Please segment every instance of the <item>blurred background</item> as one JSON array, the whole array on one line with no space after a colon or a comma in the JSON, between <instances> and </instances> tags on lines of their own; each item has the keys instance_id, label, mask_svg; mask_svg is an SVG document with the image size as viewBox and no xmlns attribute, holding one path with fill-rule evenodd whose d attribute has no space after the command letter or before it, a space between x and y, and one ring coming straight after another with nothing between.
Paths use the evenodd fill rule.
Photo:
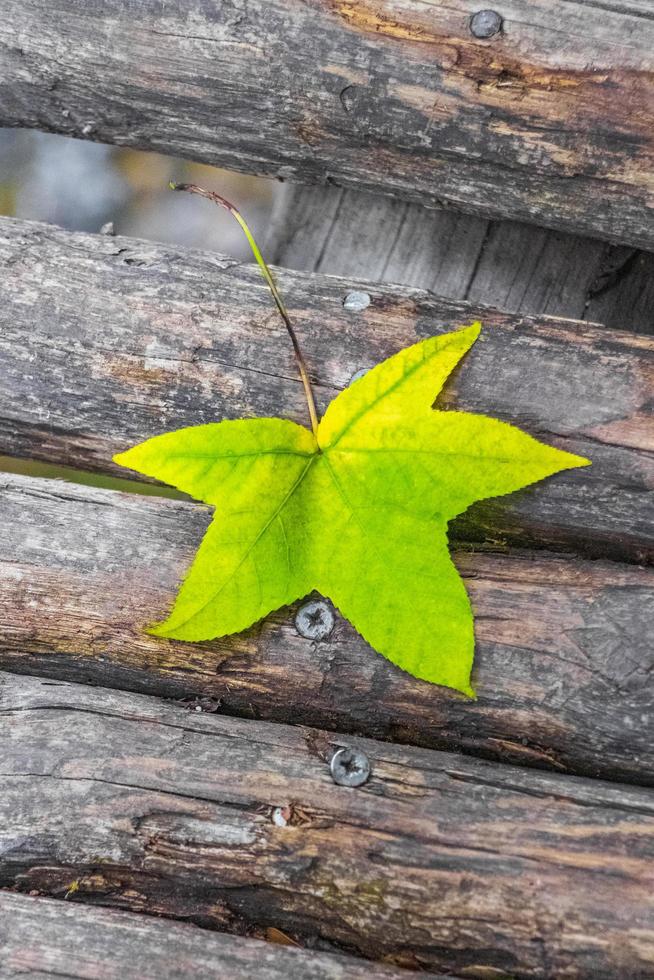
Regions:
<instances>
[{"instance_id":1,"label":"blurred background","mask_svg":"<svg viewBox=\"0 0 654 980\"><path fill-rule=\"evenodd\" d=\"M32 131L0 128L0 214L53 223L70 230L97 232L111 221L115 233L192 247L214 249L240 259L251 258L243 233L230 215L205 201L185 194L175 194L167 188L169 180L197 183L218 191L241 210L257 238L264 242L275 198L281 191L281 184L273 180L242 175L157 154L101 145L86 141Z\"/></svg>"}]
</instances>

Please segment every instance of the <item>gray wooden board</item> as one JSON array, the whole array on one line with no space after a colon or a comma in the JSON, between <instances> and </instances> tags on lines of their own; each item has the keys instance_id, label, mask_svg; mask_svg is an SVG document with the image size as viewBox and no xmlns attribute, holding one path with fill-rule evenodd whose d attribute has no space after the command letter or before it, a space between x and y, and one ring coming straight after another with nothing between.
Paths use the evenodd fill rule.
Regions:
<instances>
[{"instance_id":1,"label":"gray wooden board","mask_svg":"<svg viewBox=\"0 0 654 980\"><path fill-rule=\"evenodd\" d=\"M492 970L523 979L648 977L654 968L654 798L652 791L498 765L455 755L362 740L353 743L368 756L373 774L358 790L335 785L328 764L344 738L309 729L191 713L153 698L5 675L0 693L3 754L0 779L0 884L26 891L183 918L216 928L245 933L273 926L301 942L321 941L373 958L393 958L404 965L484 977Z\"/></svg>"},{"instance_id":2,"label":"gray wooden board","mask_svg":"<svg viewBox=\"0 0 654 980\"><path fill-rule=\"evenodd\" d=\"M249 415L282 415L305 423L306 407L291 347L258 269L211 253L183 250L129 239L68 233L48 225L0 220L0 264L7 270L0 283L0 452L124 476L126 472L110 462L113 453L148 436L187 425ZM454 537L571 550L594 556L646 562L653 554L652 489L654 482L651 413L654 341L557 318L505 314L486 307L438 298L424 291L279 270L277 276L298 330L313 377L321 410L359 369L366 369L410 343L481 317L486 331L445 388L438 405L490 414L522 426L536 436L591 459L593 466L561 474L521 493L476 505L451 526ZM344 308L344 298L353 289L367 289L372 302L361 314Z\"/></svg>"},{"instance_id":3,"label":"gray wooden board","mask_svg":"<svg viewBox=\"0 0 654 980\"><path fill-rule=\"evenodd\" d=\"M228 3L193 0L131 2L127 0L4 0L0 34L0 124L30 127L160 151L255 172L387 192L430 205L444 202L493 217L507 216L646 247L654 245L653 170L654 18L649 0L620 0L600 5L577 0L502 0L502 30L486 40L472 36L469 18L480 7L471 0L450 0L449 4L411 0L232 0Z\"/></svg>"},{"instance_id":4,"label":"gray wooden board","mask_svg":"<svg viewBox=\"0 0 654 980\"><path fill-rule=\"evenodd\" d=\"M489 220L442 209L431 209L381 196L333 187L318 188L287 185L277 199L271 219L267 250L276 264L292 269L402 284L433 290L444 297L465 298L472 274L489 227Z\"/></svg>"},{"instance_id":5,"label":"gray wooden board","mask_svg":"<svg viewBox=\"0 0 654 980\"><path fill-rule=\"evenodd\" d=\"M309 980L399 980L406 975L405 971L315 950L310 951L199 929L193 925L115 910L84 906L74 901L60 901L0 891L0 980L44 980L50 978L77 980L188 980L192 977L225 980Z\"/></svg>"},{"instance_id":6,"label":"gray wooden board","mask_svg":"<svg viewBox=\"0 0 654 980\"><path fill-rule=\"evenodd\" d=\"M0 667L186 699L191 707L350 731L429 746L446 747L530 765L650 784L654 783L654 699L651 624L654 601L654 570L616 563L559 558L543 553L494 554L454 552L476 614L476 659L473 678L478 700L414 679L373 651L340 615L331 634L320 643L303 638L295 628L294 609L283 609L242 634L196 645L147 635L145 626L165 616L210 519L209 509L192 503L125 494L34 478L3 476L0 483Z\"/></svg>"},{"instance_id":7,"label":"gray wooden board","mask_svg":"<svg viewBox=\"0 0 654 980\"><path fill-rule=\"evenodd\" d=\"M389 198L338 188L295 187L288 184L275 205L268 236L268 253L277 264L294 269L343 276L353 276L429 289L444 297L494 305L506 311L538 315L544 314L600 322L611 328L654 334L654 255L632 248L609 245L600 241L514 222L489 220L444 209L428 209L417 204L401 204Z\"/></svg>"},{"instance_id":8,"label":"gray wooden board","mask_svg":"<svg viewBox=\"0 0 654 980\"><path fill-rule=\"evenodd\" d=\"M589 286L586 316L590 319L601 321L609 327L618 329L631 328L650 334L654 333L654 254L617 246L608 248L594 281Z\"/></svg>"}]
</instances>

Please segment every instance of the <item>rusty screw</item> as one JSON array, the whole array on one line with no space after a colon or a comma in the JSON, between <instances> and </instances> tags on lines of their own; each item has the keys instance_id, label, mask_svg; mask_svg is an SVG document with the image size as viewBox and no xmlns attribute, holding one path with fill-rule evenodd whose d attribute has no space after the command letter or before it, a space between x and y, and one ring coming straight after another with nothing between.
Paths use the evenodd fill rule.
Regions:
<instances>
[{"instance_id":1,"label":"rusty screw","mask_svg":"<svg viewBox=\"0 0 654 980\"><path fill-rule=\"evenodd\" d=\"M359 749L346 747L336 751L331 760L330 769L334 782L339 785L349 787L359 787L367 781L370 775L370 763L365 753Z\"/></svg>"},{"instance_id":2,"label":"rusty screw","mask_svg":"<svg viewBox=\"0 0 654 980\"><path fill-rule=\"evenodd\" d=\"M331 632L334 626L334 614L328 603L323 600L314 600L305 604L298 610L295 620L296 629L303 637L315 641L324 640Z\"/></svg>"},{"instance_id":3,"label":"rusty screw","mask_svg":"<svg viewBox=\"0 0 654 980\"><path fill-rule=\"evenodd\" d=\"M469 24L471 33L477 38L486 39L498 34L502 29L503 23L503 19L500 14L493 10L488 9L484 9L473 14Z\"/></svg>"}]
</instances>

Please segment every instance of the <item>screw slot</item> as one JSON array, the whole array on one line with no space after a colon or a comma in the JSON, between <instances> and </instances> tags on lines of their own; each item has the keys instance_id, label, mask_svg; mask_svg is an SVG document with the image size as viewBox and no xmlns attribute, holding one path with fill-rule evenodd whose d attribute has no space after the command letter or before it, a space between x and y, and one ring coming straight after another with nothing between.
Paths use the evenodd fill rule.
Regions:
<instances>
[{"instance_id":1,"label":"screw slot","mask_svg":"<svg viewBox=\"0 0 654 980\"><path fill-rule=\"evenodd\" d=\"M345 747L336 751L330 762L330 771L334 782L338 785L354 788L362 785L369 779L371 770L368 758L364 752L359 749L351 747Z\"/></svg>"},{"instance_id":2,"label":"screw slot","mask_svg":"<svg viewBox=\"0 0 654 980\"><path fill-rule=\"evenodd\" d=\"M503 25L503 19L500 14L493 10L488 9L484 9L473 14L470 20L469 25L471 33L476 37L482 39L487 39L501 32Z\"/></svg>"},{"instance_id":3,"label":"screw slot","mask_svg":"<svg viewBox=\"0 0 654 980\"><path fill-rule=\"evenodd\" d=\"M324 640L331 632L334 626L334 614L328 603L323 600L314 600L303 605L298 611L295 618L296 630L305 638L316 641Z\"/></svg>"}]
</instances>

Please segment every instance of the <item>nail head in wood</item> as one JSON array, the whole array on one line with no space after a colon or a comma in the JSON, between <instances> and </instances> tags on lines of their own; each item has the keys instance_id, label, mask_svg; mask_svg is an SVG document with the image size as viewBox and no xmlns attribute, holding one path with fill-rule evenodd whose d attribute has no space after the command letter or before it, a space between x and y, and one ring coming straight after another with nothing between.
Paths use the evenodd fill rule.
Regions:
<instances>
[{"instance_id":1,"label":"nail head in wood","mask_svg":"<svg viewBox=\"0 0 654 980\"><path fill-rule=\"evenodd\" d=\"M367 292L355 290L348 293L343 302L343 306L346 310L354 312L360 312L364 310L370 305L371 301L370 295Z\"/></svg>"},{"instance_id":2,"label":"nail head in wood","mask_svg":"<svg viewBox=\"0 0 654 980\"><path fill-rule=\"evenodd\" d=\"M353 788L363 785L368 779L370 775L370 764L368 758L364 752L358 749L350 747L345 747L336 751L331 760L330 769L334 782L339 785Z\"/></svg>"},{"instance_id":3,"label":"nail head in wood","mask_svg":"<svg viewBox=\"0 0 654 980\"><path fill-rule=\"evenodd\" d=\"M331 632L334 626L334 614L331 608L324 600L314 600L303 605L296 614L295 623L298 633L307 639L318 641L325 639Z\"/></svg>"},{"instance_id":4,"label":"nail head in wood","mask_svg":"<svg viewBox=\"0 0 654 980\"><path fill-rule=\"evenodd\" d=\"M498 34L502 29L503 23L503 19L500 14L495 11L488 9L484 9L473 14L470 20L470 31L476 38L486 39Z\"/></svg>"}]
</instances>

